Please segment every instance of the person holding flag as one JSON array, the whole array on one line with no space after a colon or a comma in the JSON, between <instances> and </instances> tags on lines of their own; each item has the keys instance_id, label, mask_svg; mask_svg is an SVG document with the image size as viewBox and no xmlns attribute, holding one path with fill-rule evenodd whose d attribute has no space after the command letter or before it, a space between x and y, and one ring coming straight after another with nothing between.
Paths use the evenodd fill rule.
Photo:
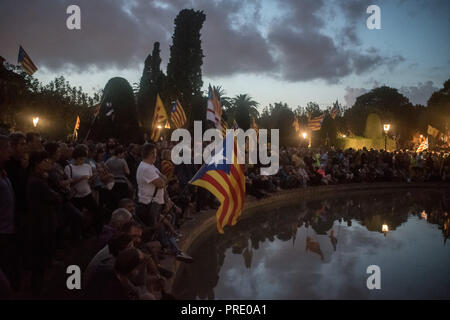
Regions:
<instances>
[{"instance_id":1,"label":"person holding flag","mask_svg":"<svg viewBox=\"0 0 450 320\"><path fill-rule=\"evenodd\" d=\"M168 117L164 106L159 95L160 94L157 94L156 103L152 123L152 130L151 139L155 142L159 141L161 130L165 125L168 120Z\"/></svg>"}]
</instances>

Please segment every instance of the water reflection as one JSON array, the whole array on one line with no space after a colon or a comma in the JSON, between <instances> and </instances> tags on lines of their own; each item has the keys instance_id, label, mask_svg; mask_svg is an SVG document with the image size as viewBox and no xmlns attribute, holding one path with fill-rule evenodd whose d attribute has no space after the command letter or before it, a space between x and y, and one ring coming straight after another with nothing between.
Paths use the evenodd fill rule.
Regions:
<instances>
[{"instance_id":1,"label":"water reflection","mask_svg":"<svg viewBox=\"0 0 450 320\"><path fill-rule=\"evenodd\" d=\"M352 299L381 298L393 299L412 298L450 298L450 245L445 244L449 236L450 214L450 192L415 191L380 194L368 196L334 198L323 201L309 201L256 213L250 218L225 231L225 235L212 234L191 249L196 263L184 267L174 287L178 297L184 299L299 299L348 298ZM369 291L366 287L366 268L371 264L378 264L382 271L382 290Z\"/></svg>"}]
</instances>

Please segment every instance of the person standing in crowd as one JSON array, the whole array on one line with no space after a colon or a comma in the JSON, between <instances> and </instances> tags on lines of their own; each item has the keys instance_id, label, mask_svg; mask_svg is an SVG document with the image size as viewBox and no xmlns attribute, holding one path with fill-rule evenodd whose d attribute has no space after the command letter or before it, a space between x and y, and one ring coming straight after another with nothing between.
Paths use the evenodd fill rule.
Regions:
<instances>
[{"instance_id":1,"label":"person standing in crowd","mask_svg":"<svg viewBox=\"0 0 450 320\"><path fill-rule=\"evenodd\" d=\"M28 176L28 161L24 161L28 156L28 147L26 141L26 136L20 132L15 132L10 135L10 142L12 150L11 158L5 163L5 169L14 191L15 197L15 220L17 248L16 257L18 263L15 274L17 275L16 279L10 284L16 289L21 286L20 279L20 263L23 259L22 255L24 251L26 228L28 224L26 221L27 217L26 202L26 187Z\"/></svg>"},{"instance_id":2,"label":"person standing in crowd","mask_svg":"<svg viewBox=\"0 0 450 320\"><path fill-rule=\"evenodd\" d=\"M27 202L30 218L30 232L29 261L31 263L32 279L32 291L35 296L39 296L42 292L46 269L52 260L55 246L55 237L58 226L58 214L61 210L62 200L61 196L56 192L51 189L48 183L48 177L49 173L52 168L52 160L46 151L38 151L30 153L30 166L31 172L27 187Z\"/></svg>"},{"instance_id":3,"label":"person standing in crowd","mask_svg":"<svg viewBox=\"0 0 450 320\"><path fill-rule=\"evenodd\" d=\"M28 148L28 151L29 153L37 151L43 151L44 149L42 144L42 140L40 134L35 132L28 132L26 135L26 140Z\"/></svg>"},{"instance_id":4,"label":"person standing in crowd","mask_svg":"<svg viewBox=\"0 0 450 320\"><path fill-rule=\"evenodd\" d=\"M133 192L133 188L127 177L131 174L127 163L124 158L125 156L125 151L122 146L117 146L114 150L114 155L108 159L105 163L114 177L115 182L114 193L115 197L119 200L132 194Z\"/></svg>"},{"instance_id":5,"label":"person standing in crowd","mask_svg":"<svg viewBox=\"0 0 450 320\"><path fill-rule=\"evenodd\" d=\"M157 223L164 204L164 189L166 185L159 170L154 166L157 156L157 150L155 144L145 144L142 148L142 160L138 167L136 176L138 187L138 203L137 212L142 221L149 227L154 227Z\"/></svg>"},{"instance_id":6,"label":"person standing in crowd","mask_svg":"<svg viewBox=\"0 0 450 320\"><path fill-rule=\"evenodd\" d=\"M12 184L16 198L16 226L23 225L23 220L26 213L25 202L25 197L27 178L27 167L23 167L23 159L27 156L28 148L25 135L19 132L10 134L10 141L12 149L12 155L5 165L5 169Z\"/></svg>"},{"instance_id":7,"label":"person standing in crowd","mask_svg":"<svg viewBox=\"0 0 450 320\"><path fill-rule=\"evenodd\" d=\"M96 178L93 172L91 165L86 164L87 152L85 145L78 145L73 152L74 163L66 166L64 170L66 175L73 180L71 184L75 191L72 201L75 206L80 210L87 209L92 217L92 218L97 235L101 232L104 221L102 213L98 205L93 196L90 181Z\"/></svg>"},{"instance_id":8,"label":"person standing in crowd","mask_svg":"<svg viewBox=\"0 0 450 320\"><path fill-rule=\"evenodd\" d=\"M142 148L142 159L137 171L138 195L138 202L137 213L141 220L149 227L156 228L158 231L159 240L164 247L174 253L178 259L183 261L192 262L192 258L187 255L180 250L176 243L173 230L166 229L169 220L160 217L164 206L168 208L172 207L173 205L165 190L166 184L166 179L154 165L157 157L157 150L155 144L145 144ZM172 230L172 235L167 232Z\"/></svg>"},{"instance_id":9,"label":"person standing in crowd","mask_svg":"<svg viewBox=\"0 0 450 320\"><path fill-rule=\"evenodd\" d=\"M49 183L52 189L59 194L63 200L62 211L60 215L61 224L70 228L71 232L71 240L73 244L77 244L81 237L82 225L82 212L73 205L71 201L73 194L72 190L70 187L72 180L65 174L64 169L59 162L61 157L61 150L57 142L49 142L44 145L45 150L53 161L52 168L49 173ZM62 229L59 233L63 233Z\"/></svg>"},{"instance_id":10,"label":"person standing in crowd","mask_svg":"<svg viewBox=\"0 0 450 320\"><path fill-rule=\"evenodd\" d=\"M105 210L108 214L114 210L117 206L117 199L114 199L114 195L111 193L115 183L114 178L109 169L103 161L105 152L103 148L100 145L97 149L97 152L94 156L94 161L97 177L94 181L94 186L98 193L99 204L101 208Z\"/></svg>"},{"instance_id":11,"label":"person standing in crowd","mask_svg":"<svg viewBox=\"0 0 450 320\"><path fill-rule=\"evenodd\" d=\"M17 263L16 230L14 221L15 209L15 197L12 185L4 168L11 155L11 148L9 138L3 135L0 135L0 270L3 271L10 285L16 280L17 272Z\"/></svg>"}]
</instances>

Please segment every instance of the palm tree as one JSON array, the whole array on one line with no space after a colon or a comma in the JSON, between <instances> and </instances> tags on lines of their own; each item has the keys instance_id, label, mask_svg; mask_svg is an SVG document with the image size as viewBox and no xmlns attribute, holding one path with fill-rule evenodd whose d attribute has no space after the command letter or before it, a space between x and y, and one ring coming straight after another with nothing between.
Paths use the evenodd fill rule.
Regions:
<instances>
[{"instance_id":1,"label":"palm tree","mask_svg":"<svg viewBox=\"0 0 450 320\"><path fill-rule=\"evenodd\" d=\"M226 95L226 91L221 87L223 86L213 86L212 88L216 94L222 106L225 110L228 110L231 106L231 99L227 96Z\"/></svg>"},{"instance_id":2,"label":"palm tree","mask_svg":"<svg viewBox=\"0 0 450 320\"><path fill-rule=\"evenodd\" d=\"M257 109L259 103L253 100L252 97L247 94L239 94L232 99L232 104L231 108L235 118L240 128L246 130L250 128L251 122L251 117L256 119L259 117L259 113Z\"/></svg>"}]
</instances>

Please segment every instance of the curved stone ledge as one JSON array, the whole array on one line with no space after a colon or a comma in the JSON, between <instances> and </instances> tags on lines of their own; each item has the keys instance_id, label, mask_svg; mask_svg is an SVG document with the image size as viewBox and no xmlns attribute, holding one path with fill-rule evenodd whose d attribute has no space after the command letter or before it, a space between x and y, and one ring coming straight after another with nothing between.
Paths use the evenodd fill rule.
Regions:
<instances>
[{"instance_id":1,"label":"curved stone ledge","mask_svg":"<svg viewBox=\"0 0 450 320\"><path fill-rule=\"evenodd\" d=\"M331 195L336 196L348 195L348 193L355 194L364 193L370 191L382 192L384 191L388 192L397 189L439 189L450 188L450 183L436 183L432 182L420 183L400 183L384 182L382 183L358 183L323 186L300 188L288 190L284 190L273 194L269 197L259 200L255 198L248 196L242 213L241 214L240 220L249 218L256 212L262 209L267 210L282 203L284 205L302 199L307 201L325 198ZM185 252L188 252L190 248L195 242L213 232L217 232L215 210L212 209L196 214L194 220L184 223L180 231L183 235L182 239L179 243L180 249ZM175 275L171 278L170 287L175 282L181 263L176 261L174 268ZM226 227L225 232L230 231L230 227Z\"/></svg>"}]
</instances>

